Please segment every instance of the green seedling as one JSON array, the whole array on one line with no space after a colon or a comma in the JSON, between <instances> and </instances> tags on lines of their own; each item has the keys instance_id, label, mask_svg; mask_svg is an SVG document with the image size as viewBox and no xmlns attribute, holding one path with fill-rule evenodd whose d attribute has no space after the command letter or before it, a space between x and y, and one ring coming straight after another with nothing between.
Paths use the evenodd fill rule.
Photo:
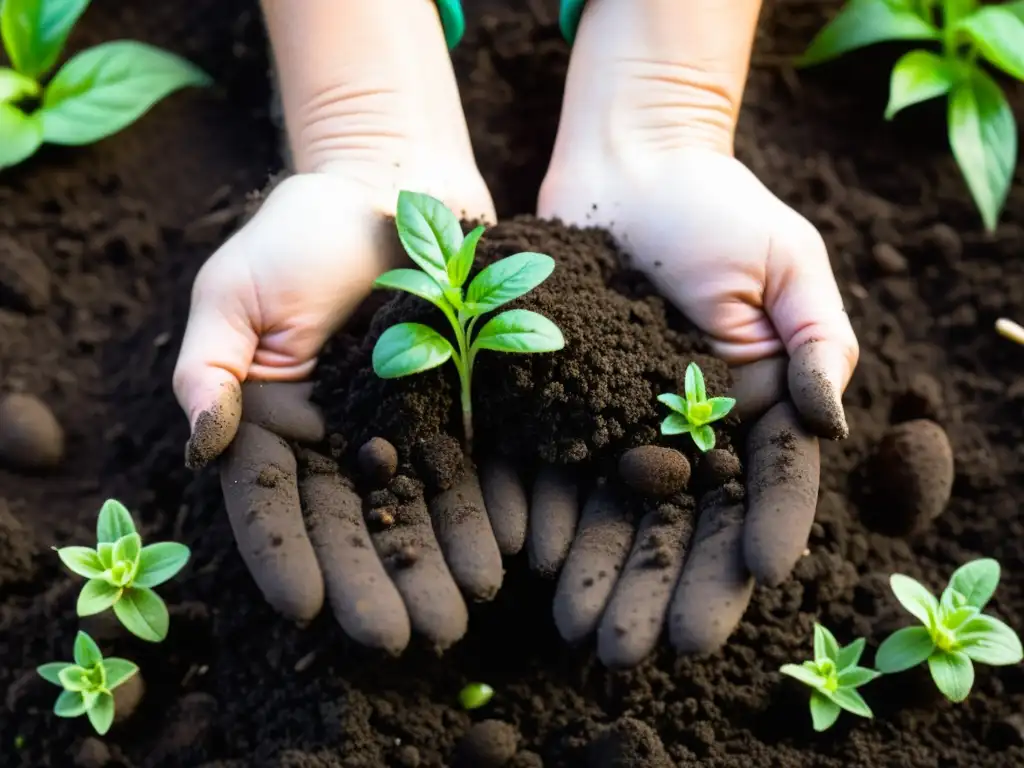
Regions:
<instances>
[{"instance_id":1,"label":"green seedling","mask_svg":"<svg viewBox=\"0 0 1024 768\"><path fill-rule=\"evenodd\" d=\"M1001 88L981 65L982 60L1017 79L1024 80L1024 0L982 7L977 0L849 0L838 15L816 36L798 63L804 66L822 63L864 46L886 41L920 41L932 44L934 50L920 49L908 52L897 61L892 72L885 118L889 120L906 107L940 97L948 97L947 128L950 145L987 230L994 231L1012 181L1017 155L1017 130L1013 113Z\"/></svg>"},{"instance_id":2,"label":"green seedling","mask_svg":"<svg viewBox=\"0 0 1024 768\"><path fill-rule=\"evenodd\" d=\"M479 709L484 706L493 698L494 692L492 687L484 683L470 683L463 688L459 694L459 700L460 704L464 709L469 710Z\"/></svg>"},{"instance_id":3,"label":"green seedling","mask_svg":"<svg viewBox=\"0 0 1024 768\"><path fill-rule=\"evenodd\" d=\"M375 374L384 379L403 377L435 368L452 359L457 369L461 387L461 401L466 447L471 448L473 435L471 386L472 370L477 354L483 350L517 353L542 353L560 350L566 345L560 329L546 317L528 310L513 309L491 317L474 337L475 326L482 316L528 293L549 277L556 266L551 256L529 252L515 254L485 267L462 291L473 265L477 243L485 230L481 225L464 237L457 217L441 202L425 194L400 191L395 222L400 240L411 259L420 269L395 269L376 279L374 287L406 291L431 303L443 312L454 332L455 344L427 325L403 322L384 331L373 348L372 361Z\"/></svg>"},{"instance_id":4,"label":"green seedling","mask_svg":"<svg viewBox=\"0 0 1024 768\"><path fill-rule=\"evenodd\" d=\"M686 369L684 385L685 398L675 394L660 394L657 399L673 411L661 424L661 434L666 435L690 434L699 449L705 453L715 447L716 439L715 433L710 424L725 417L735 406L735 399L727 397L708 398L703 373L696 363L691 362Z\"/></svg>"},{"instance_id":5,"label":"green seedling","mask_svg":"<svg viewBox=\"0 0 1024 768\"><path fill-rule=\"evenodd\" d=\"M840 647L832 633L825 627L816 623L814 629L814 660L797 664L784 664L779 671L811 687L810 710L814 729L819 732L827 730L835 723L842 710L869 719L873 717L872 711L856 689L879 677L880 673L874 670L857 666L865 646L865 640L861 637L846 647Z\"/></svg>"},{"instance_id":6,"label":"green seedling","mask_svg":"<svg viewBox=\"0 0 1024 768\"><path fill-rule=\"evenodd\" d=\"M1002 666L1019 663L1024 656L1020 639L1012 629L999 619L980 613L996 590L1000 577L1000 566L994 559L978 559L957 569L938 601L920 582L901 574L892 574L890 583L897 600L924 625L897 630L879 646L874 665L884 673L901 672L926 661L933 679L940 692L953 702L963 701L969 695L974 679L974 663Z\"/></svg>"},{"instance_id":7,"label":"green seedling","mask_svg":"<svg viewBox=\"0 0 1024 768\"><path fill-rule=\"evenodd\" d=\"M170 53L136 41L122 40L104 43L75 54L44 84L44 79L56 65L71 30L86 9L90 0L0 0L0 36L13 68L0 67L0 169L17 165L33 155L43 143L77 146L93 143L128 127L162 98L185 86L204 86L211 83L210 77L189 62Z\"/></svg>"},{"instance_id":8,"label":"green seedling","mask_svg":"<svg viewBox=\"0 0 1024 768\"><path fill-rule=\"evenodd\" d=\"M127 509L117 500L108 500L100 510L97 525L97 545L95 549L82 546L72 546L56 549L60 558L69 570L88 579L81 591L77 603L78 616L94 615L112 607L119 620L130 632L147 641L158 642L166 638L170 618L165 603L152 589L174 577L188 561L191 552L187 546L174 542L161 542L144 546Z\"/></svg>"},{"instance_id":9,"label":"green seedling","mask_svg":"<svg viewBox=\"0 0 1024 768\"><path fill-rule=\"evenodd\" d=\"M139 668L130 661L119 658L104 659L98 646L87 633L79 631L74 644L73 662L54 662L41 665L37 669L38 674L47 681L63 688L54 706L54 713L60 717L73 718L86 714L97 733L101 735L107 733L114 719L115 707L112 691L136 674Z\"/></svg>"}]
</instances>

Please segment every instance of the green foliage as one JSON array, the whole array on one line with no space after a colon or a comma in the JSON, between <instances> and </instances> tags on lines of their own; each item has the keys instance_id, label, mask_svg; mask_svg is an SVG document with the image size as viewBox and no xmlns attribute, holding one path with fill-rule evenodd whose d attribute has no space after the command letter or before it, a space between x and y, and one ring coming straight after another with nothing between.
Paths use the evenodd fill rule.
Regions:
<instances>
[{"instance_id":1,"label":"green foliage","mask_svg":"<svg viewBox=\"0 0 1024 768\"><path fill-rule=\"evenodd\" d=\"M912 50L898 60L891 74L889 100L884 114L887 120L914 104L940 97L948 98L947 124L950 146L988 231L994 230L1006 200L1017 159L1017 130L1014 117L1002 90L982 66L983 62L1019 80L1024 80L1024 0L982 7L977 0L849 0L837 16L821 30L798 62L804 66L819 64L865 46L884 41L914 40L932 43L937 50Z\"/></svg>"},{"instance_id":2,"label":"green foliage","mask_svg":"<svg viewBox=\"0 0 1024 768\"><path fill-rule=\"evenodd\" d=\"M861 638L844 647L840 647L832 633L825 627L816 623L814 630L814 659L800 664L786 664L779 668L781 672L812 688L810 710L814 729L820 732L828 729L836 722L842 710L866 718L873 718L872 711L856 689L879 677L880 673L874 670L857 666L865 646L865 640Z\"/></svg>"},{"instance_id":3,"label":"green foliage","mask_svg":"<svg viewBox=\"0 0 1024 768\"><path fill-rule=\"evenodd\" d=\"M73 662L51 662L37 667L38 674L47 681L63 688L54 705L54 713L60 717L73 718L85 714L98 734L103 735L109 730L114 718L114 699L111 692L138 672L138 667L130 661L119 658L104 658L98 646L87 633L79 631L74 644Z\"/></svg>"},{"instance_id":4,"label":"green foliage","mask_svg":"<svg viewBox=\"0 0 1024 768\"><path fill-rule=\"evenodd\" d=\"M690 434L699 449L705 453L715 447L716 440L715 431L708 425L725 417L735 406L735 399L727 397L708 398L703 373L696 363L691 362L686 369L684 385L685 397L674 394L660 394L657 399L674 412L663 420L661 427L662 435Z\"/></svg>"},{"instance_id":5,"label":"green foliage","mask_svg":"<svg viewBox=\"0 0 1024 768\"><path fill-rule=\"evenodd\" d=\"M466 446L472 443L471 375L476 356L482 350L519 353L555 352L566 345L561 331L545 316L526 310L509 310L490 318L474 337L474 329L480 317L528 293L549 277L556 265L550 256L531 252L515 254L485 267L465 288L484 227L478 227L464 237L457 217L439 201L425 194L400 191L395 223L404 248L419 269L395 269L378 277L374 287L405 291L431 303L443 312L454 333L454 344L431 327L417 323L402 323L386 329L377 340L371 357L375 373L385 379L403 377L435 368L452 359L459 375Z\"/></svg>"},{"instance_id":6,"label":"green foliage","mask_svg":"<svg viewBox=\"0 0 1024 768\"><path fill-rule=\"evenodd\" d=\"M923 586L912 578L899 574L890 576L890 583L897 600L923 625L899 629L882 643L876 655L875 666L884 673L900 672L927 661L933 679L940 691L951 701L961 702L969 695L974 679L973 664L1008 665L1019 663L1024 657L1020 640L1014 631L1002 621L981 612L994 593L1000 579L1000 566L994 559L978 559L959 568L938 600Z\"/></svg>"},{"instance_id":7,"label":"green foliage","mask_svg":"<svg viewBox=\"0 0 1024 768\"><path fill-rule=\"evenodd\" d=\"M152 589L174 577L188 561L190 554L188 546L173 542L161 542L144 546L128 510L117 500L108 500L102 507L97 520L97 547L71 546L57 549L58 556L69 570L87 579L77 601L78 616L94 615L112 607L116 616L130 632L147 641L158 642L166 637L169 621L166 605Z\"/></svg>"},{"instance_id":8,"label":"green foliage","mask_svg":"<svg viewBox=\"0 0 1024 768\"><path fill-rule=\"evenodd\" d=\"M463 688L459 694L459 700L460 704L464 709L469 710L477 709L483 707L493 698L494 692L492 687L484 683L470 683Z\"/></svg>"},{"instance_id":9,"label":"green foliage","mask_svg":"<svg viewBox=\"0 0 1024 768\"><path fill-rule=\"evenodd\" d=\"M191 63L166 51L135 41L113 41L82 51L67 61L44 87L41 80L55 67L71 30L88 5L89 0L0 0L0 36L14 68L0 68L0 169L17 165L35 153L44 142L66 145L82 145L95 142L127 127L165 96L185 86L209 86L211 79Z\"/></svg>"}]
</instances>

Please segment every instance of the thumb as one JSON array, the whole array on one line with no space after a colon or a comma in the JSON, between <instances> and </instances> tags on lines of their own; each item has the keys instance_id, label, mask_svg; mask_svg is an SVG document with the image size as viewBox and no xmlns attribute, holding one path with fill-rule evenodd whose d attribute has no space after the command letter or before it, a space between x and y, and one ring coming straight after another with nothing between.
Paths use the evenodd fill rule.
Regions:
<instances>
[{"instance_id":1,"label":"thumb","mask_svg":"<svg viewBox=\"0 0 1024 768\"><path fill-rule=\"evenodd\" d=\"M807 427L818 436L831 439L844 439L849 433L841 398L859 358L859 346L833 275L824 242L817 230L804 218L787 207L772 239L767 265L764 302L766 311L789 354L788 381L790 396Z\"/></svg>"},{"instance_id":2,"label":"thumb","mask_svg":"<svg viewBox=\"0 0 1024 768\"><path fill-rule=\"evenodd\" d=\"M185 464L192 469L199 469L220 455L233 440L238 429L242 410L241 382L246 379L258 343L258 335L254 328L255 296L246 296L245 281L218 270L216 256L201 269L193 287L191 308L173 379L174 393L190 421L191 435L186 447Z\"/></svg>"}]
</instances>

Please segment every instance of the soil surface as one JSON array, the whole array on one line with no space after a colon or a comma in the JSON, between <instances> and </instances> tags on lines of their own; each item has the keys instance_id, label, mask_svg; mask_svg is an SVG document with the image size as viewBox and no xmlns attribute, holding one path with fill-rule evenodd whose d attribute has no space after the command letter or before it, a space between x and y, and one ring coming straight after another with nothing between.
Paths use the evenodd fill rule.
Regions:
<instances>
[{"instance_id":1,"label":"soil surface","mask_svg":"<svg viewBox=\"0 0 1024 768\"><path fill-rule=\"evenodd\" d=\"M170 379L195 271L241 217L246 197L280 166L269 108L266 48L255 1L203 0L166 7L128 0L92 5L71 40L74 49L121 36L142 39L191 57L216 77L215 92L175 94L125 133L90 148L48 149L0 180L0 231L17 242L25 280L0 292L0 390L36 395L52 409L63 429L63 462L45 473L0 469L0 685L0 764L7 766L157 766L351 768L464 765L475 742L512 767L637 766L795 768L857 766L1014 766L1024 764L1024 668L979 669L974 693L958 707L937 700L922 676L885 677L863 690L877 719L844 718L825 736L811 732L804 691L781 680L778 665L808 657L813 621L828 623L842 642L864 635L872 648L904 620L887 590L888 573L903 571L938 589L956 566L979 555L999 558L1005 575L990 609L1013 626L1024 627L1024 523L1018 510L1024 479L1024 351L993 333L995 318L1024 316L1024 191L1019 174L997 234L986 237L946 145L941 104L915 109L888 125L882 121L888 69L902 50L884 48L797 76L786 63L838 7L838 2L771 2L764 11L736 147L739 155L772 190L821 228L863 351L846 400L851 437L824 447L818 516L809 546L792 579L775 589L760 588L730 644L711 658L677 658L666 648L631 673L604 671L589 648L567 649L552 626L550 588L513 560L496 601L473 609L468 636L441 658L414 650L398 660L376 659L344 644L329 615L302 630L283 622L264 605L236 550L211 477L194 478L182 465L187 426L170 393ZM107 497L119 497L138 515L144 536L185 541L194 557L182 577L161 588L172 611L170 636L159 646L131 641L104 620L88 625L105 650L139 662L146 684L129 692L142 699L132 716L98 741L83 720L59 721L48 712L57 691L34 676L36 664L70 656L78 582L60 568L50 546L89 541L99 505ZM455 59L477 154L503 217L530 212L554 135L568 50L557 34L555 2L517 0L475 17ZM863 522L876 446L896 422L925 418L946 428L955 463L951 503L924 531L905 539L870 532ZM469 681L487 682L497 692L490 704L470 714L457 707L457 692ZM1024 94L1008 84L1011 101L1023 115Z\"/></svg>"}]
</instances>

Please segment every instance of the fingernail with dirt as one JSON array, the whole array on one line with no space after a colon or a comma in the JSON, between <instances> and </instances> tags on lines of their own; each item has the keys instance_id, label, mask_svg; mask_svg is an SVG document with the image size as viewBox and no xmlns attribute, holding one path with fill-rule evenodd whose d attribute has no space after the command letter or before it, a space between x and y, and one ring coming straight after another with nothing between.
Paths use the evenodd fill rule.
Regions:
<instances>
[{"instance_id":1,"label":"fingernail with dirt","mask_svg":"<svg viewBox=\"0 0 1024 768\"><path fill-rule=\"evenodd\" d=\"M236 381L224 385L214 404L209 408L199 413L194 422L190 438L186 446L185 459L186 467L195 470L201 469L221 454L233 440L238 429L242 413L242 402L241 389Z\"/></svg>"},{"instance_id":2,"label":"fingernail with dirt","mask_svg":"<svg viewBox=\"0 0 1024 768\"><path fill-rule=\"evenodd\" d=\"M840 387L829 375L839 364L829 358L835 357L835 351L830 345L812 341L801 346L791 356L788 372L788 380L790 396L797 408L802 420L813 434L826 439L840 440L849 436L849 430L842 404Z\"/></svg>"}]
</instances>

